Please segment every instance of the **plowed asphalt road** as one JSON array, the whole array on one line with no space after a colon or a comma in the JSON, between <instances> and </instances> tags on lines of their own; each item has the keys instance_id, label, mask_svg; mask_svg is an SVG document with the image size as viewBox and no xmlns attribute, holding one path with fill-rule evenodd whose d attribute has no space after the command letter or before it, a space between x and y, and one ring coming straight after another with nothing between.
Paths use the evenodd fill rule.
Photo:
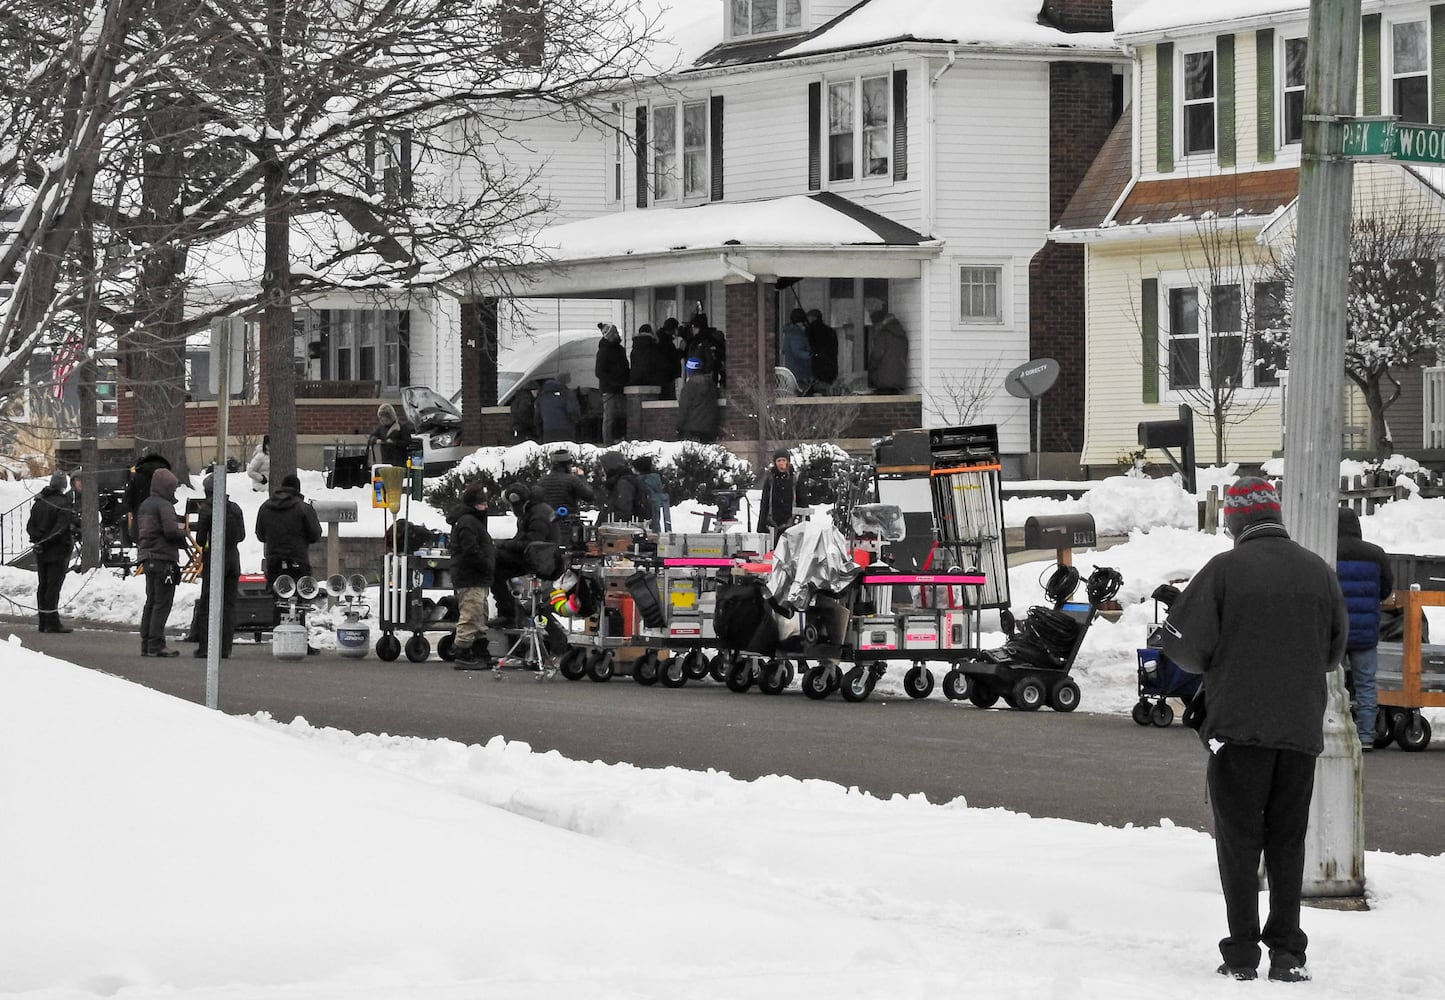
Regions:
<instances>
[{"instance_id":1,"label":"plowed asphalt road","mask_svg":"<svg viewBox=\"0 0 1445 1000\"><path fill-rule=\"evenodd\" d=\"M274 659L269 645L236 644L236 656L220 663L219 708L230 715L265 711L284 722L301 715L314 725L481 743L497 734L576 759L726 771L742 780L773 773L830 780L881 796L921 793L937 803L963 796L969 804L1114 826L1157 824L1161 819L1207 831L1211 823L1204 785L1204 753L1194 733L1176 724L1166 729L1136 726L1127 716L1076 712L985 710L932 698L920 702L874 693L866 702L809 701L795 686L781 695L737 694L707 680L680 688L642 687L621 676L607 683L534 680L536 675L457 671L435 657L424 663L343 658L332 652L288 662ZM1395 853L1445 853L1445 732L1426 752L1409 754L1392 747L1364 757L1365 847ZM192 658L193 645L177 643L179 659L142 658L135 631L83 627L68 635L38 634L31 622L12 619L0 623L32 647L200 704L205 702L205 660Z\"/></svg>"}]
</instances>

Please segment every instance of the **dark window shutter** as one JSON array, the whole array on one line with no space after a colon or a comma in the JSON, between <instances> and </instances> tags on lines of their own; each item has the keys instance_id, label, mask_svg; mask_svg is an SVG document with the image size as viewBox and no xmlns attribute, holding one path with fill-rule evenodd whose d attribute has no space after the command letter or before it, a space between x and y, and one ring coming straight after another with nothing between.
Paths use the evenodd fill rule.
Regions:
<instances>
[{"instance_id":1,"label":"dark window shutter","mask_svg":"<svg viewBox=\"0 0 1445 1000\"><path fill-rule=\"evenodd\" d=\"M410 313L406 310L401 310L398 317L399 367L398 375L402 386L409 385L411 381L410 372Z\"/></svg>"},{"instance_id":2,"label":"dark window shutter","mask_svg":"<svg viewBox=\"0 0 1445 1000\"><path fill-rule=\"evenodd\" d=\"M1171 173L1174 168L1173 139L1173 58L1174 48L1173 43L1161 43L1156 46L1156 169L1162 173Z\"/></svg>"},{"instance_id":3,"label":"dark window shutter","mask_svg":"<svg viewBox=\"0 0 1445 1000\"><path fill-rule=\"evenodd\" d=\"M404 130L400 136L399 143L398 168L400 172L400 179L399 189L401 198L406 201L411 201L414 192L412 172L412 134L410 130Z\"/></svg>"},{"instance_id":4,"label":"dark window shutter","mask_svg":"<svg viewBox=\"0 0 1445 1000\"><path fill-rule=\"evenodd\" d=\"M1216 58L1218 70L1216 80L1217 116L1218 120L1217 161L1221 167L1234 167L1236 159L1236 150L1235 39L1233 34L1218 36L1216 43Z\"/></svg>"},{"instance_id":5,"label":"dark window shutter","mask_svg":"<svg viewBox=\"0 0 1445 1000\"><path fill-rule=\"evenodd\" d=\"M907 149L908 139L908 74L906 70L896 70L893 74L892 88L893 112L893 179L897 181L906 180L908 175Z\"/></svg>"},{"instance_id":6,"label":"dark window shutter","mask_svg":"<svg viewBox=\"0 0 1445 1000\"><path fill-rule=\"evenodd\" d=\"M649 155L647 146L648 134L648 109L646 105L639 105L635 113L635 125L636 195L638 207L646 207L648 203L648 161Z\"/></svg>"},{"instance_id":7,"label":"dark window shutter","mask_svg":"<svg viewBox=\"0 0 1445 1000\"><path fill-rule=\"evenodd\" d=\"M376 186L375 172L376 164L376 147L378 139L377 129L370 129L365 133L364 146L364 190L369 194L374 194Z\"/></svg>"},{"instance_id":8,"label":"dark window shutter","mask_svg":"<svg viewBox=\"0 0 1445 1000\"><path fill-rule=\"evenodd\" d=\"M724 198L724 100L722 95L713 95L710 100L710 200L721 202Z\"/></svg>"},{"instance_id":9,"label":"dark window shutter","mask_svg":"<svg viewBox=\"0 0 1445 1000\"><path fill-rule=\"evenodd\" d=\"M1430 8L1430 17L1431 73L1430 122L1435 123L1445 122L1445 5L1436 4Z\"/></svg>"},{"instance_id":10,"label":"dark window shutter","mask_svg":"<svg viewBox=\"0 0 1445 1000\"><path fill-rule=\"evenodd\" d=\"M819 190L821 186L821 149L820 145L821 111L822 94L820 81L808 85L808 173L807 182L809 190Z\"/></svg>"},{"instance_id":11,"label":"dark window shutter","mask_svg":"<svg viewBox=\"0 0 1445 1000\"><path fill-rule=\"evenodd\" d=\"M1262 162L1273 162L1275 158L1276 139L1275 122L1275 74L1274 55L1275 31L1267 28L1256 31L1256 62L1257 68L1256 89L1257 145L1257 161Z\"/></svg>"},{"instance_id":12,"label":"dark window shutter","mask_svg":"<svg viewBox=\"0 0 1445 1000\"><path fill-rule=\"evenodd\" d=\"M1158 279L1142 279L1141 284L1141 369L1142 401L1146 403L1159 403L1159 342Z\"/></svg>"},{"instance_id":13,"label":"dark window shutter","mask_svg":"<svg viewBox=\"0 0 1445 1000\"><path fill-rule=\"evenodd\" d=\"M1362 69L1362 113L1366 115L1377 115L1381 113L1381 14L1369 14L1361 18L1362 49L1361 53Z\"/></svg>"}]
</instances>

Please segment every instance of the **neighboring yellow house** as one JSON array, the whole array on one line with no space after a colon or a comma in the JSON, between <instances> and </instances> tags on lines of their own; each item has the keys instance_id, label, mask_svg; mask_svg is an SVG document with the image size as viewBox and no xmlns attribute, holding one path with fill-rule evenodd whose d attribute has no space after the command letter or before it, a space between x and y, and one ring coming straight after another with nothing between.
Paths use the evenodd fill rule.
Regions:
<instances>
[{"instance_id":1,"label":"neighboring yellow house","mask_svg":"<svg viewBox=\"0 0 1445 1000\"><path fill-rule=\"evenodd\" d=\"M1308 3L1282 4L1277 0L1230 4L1227 15L1160 0L1122 17L1115 34L1136 62L1132 112L1122 119L1050 238L1086 247L1086 381L1084 467L1102 472L1114 469L1138 451L1138 422L1173 419L1182 403L1194 410L1197 460L1258 465L1280 452L1288 363L1259 333L1281 326L1286 288L1274 266L1275 250L1291 243L1300 156ZM1429 52L1445 50L1445 3L1375 3L1362 20L1360 114L1398 114L1403 120L1445 120L1445 67L1431 75ZM1355 213L1417 211L1438 221L1445 173L1390 163L1356 167ZM1445 441L1431 442L1422 399L1431 379L1417 368L1405 376L1405 392L1388 414L1397 450L1414 452ZM1368 413L1351 386L1342 433L1346 450L1366 448Z\"/></svg>"}]
</instances>

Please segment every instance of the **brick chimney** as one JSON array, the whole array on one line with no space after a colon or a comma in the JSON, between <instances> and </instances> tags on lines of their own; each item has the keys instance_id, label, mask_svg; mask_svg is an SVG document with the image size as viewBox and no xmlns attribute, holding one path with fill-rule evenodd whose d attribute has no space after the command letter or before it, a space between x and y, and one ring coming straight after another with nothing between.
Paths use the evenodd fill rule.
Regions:
<instances>
[{"instance_id":1,"label":"brick chimney","mask_svg":"<svg viewBox=\"0 0 1445 1000\"><path fill-rule=\"evenodd\" d=\"M1056 27L1065 32L1090 32L1113 31L1112 0L1043 0L1039 21Z\"/></svg>"}]
</instances>

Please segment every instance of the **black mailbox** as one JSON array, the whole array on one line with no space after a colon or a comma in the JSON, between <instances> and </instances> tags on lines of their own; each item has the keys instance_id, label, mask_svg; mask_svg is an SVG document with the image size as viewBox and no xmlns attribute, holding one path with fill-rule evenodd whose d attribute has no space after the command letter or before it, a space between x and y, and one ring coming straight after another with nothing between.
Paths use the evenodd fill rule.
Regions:
<instances>
[{"instance_id":1,"label":"black mailbox","mask_svg":"<svg viewBox=\"0 0 1445 1000\"><path fill-rule=\"evenodd\" d=\"M1093 547L1097 544L1095 524L1092 514L1086 512L1073 514L1031 516L1026 519L1024 526L1024 548L1029 549L1047 549L1060 550L1078 547Z\"/></svg>"},{"instance_id":2,"label":"black mailbox","mask_svg":"<svg viewBox=\"0 0 1445 1000\"><path fill-rule=\"evenodd\" d=\"M1138 444L1146 448L1161 448L1178 447L1192 442L1192 422L1180 419L1173 420L1150 421L1138 423Z\"/></svg>"}]
</instances>

